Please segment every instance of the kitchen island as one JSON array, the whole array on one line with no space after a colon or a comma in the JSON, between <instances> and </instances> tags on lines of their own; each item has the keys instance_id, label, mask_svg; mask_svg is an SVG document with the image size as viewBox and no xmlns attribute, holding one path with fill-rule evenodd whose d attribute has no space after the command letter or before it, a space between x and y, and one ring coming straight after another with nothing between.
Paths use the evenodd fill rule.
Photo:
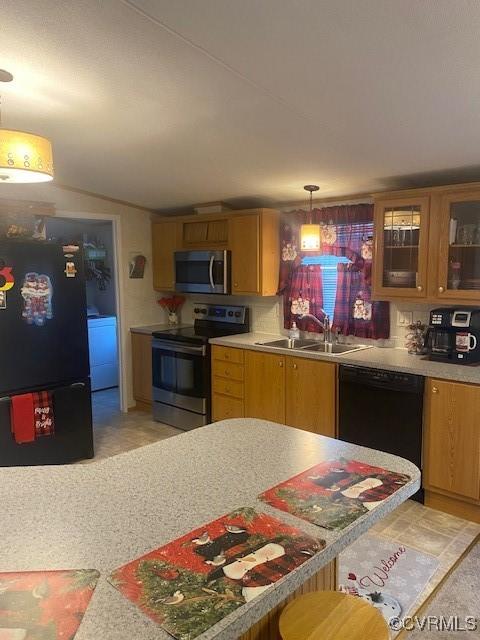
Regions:
<instances>
[{"instance_id":1,"label":"kitchen island","mask_svg":"<svg viewBox=\"0 0 480 640\"><path fill-rule=\"evenodd\" d=\"M0 548L0 572L66 569L97 569L102 574L75 640L151 640L171 637L107 582L107 577L118 567L208 522L240 507L254 507L325 541L326 547L270 588L232 613L199 637L203 640L237 638L327 565L346 547L415 492L420 487L420 472L413 464L397 457L262 420L236 419L222 421L106 460L84 465L0 469L0 483L2 494L2 544ZM261 492L323 461L334 460L341 456L408 475L412 479L379 505L342 530L328 531L270 507L256 498Z\"/></svg>"}]
</instances>

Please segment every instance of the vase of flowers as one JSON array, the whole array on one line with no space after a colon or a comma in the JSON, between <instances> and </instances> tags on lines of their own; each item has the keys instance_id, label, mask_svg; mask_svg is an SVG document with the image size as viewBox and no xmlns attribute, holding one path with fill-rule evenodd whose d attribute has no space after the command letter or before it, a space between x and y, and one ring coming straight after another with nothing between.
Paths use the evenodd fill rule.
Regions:
<instances>
[{"instance_id":1,"label":"vase of flowers","mask_svg":"<svg viewBox=\"0 0 480 640\"><path fill-rule=\"evenodd\" d=\"M179 324L179 311L186 299L182 296L173 295L175 296L165 297L158 300L158 304L167 311L168 315L168 324L175 326Z\"/></svg>"}]
</instances>

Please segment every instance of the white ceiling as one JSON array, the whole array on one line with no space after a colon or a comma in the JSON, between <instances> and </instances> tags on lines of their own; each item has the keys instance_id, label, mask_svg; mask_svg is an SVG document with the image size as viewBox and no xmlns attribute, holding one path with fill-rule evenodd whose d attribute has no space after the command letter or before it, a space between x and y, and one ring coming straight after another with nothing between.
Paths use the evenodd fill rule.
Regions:
<instances>
[{"instance_id":1,"label":"white ceiling","mask_svg":"<svg viewBox=\"0 0 480 640\"><path fill-rule=\"evenodd\" d=\"M426 184L436 181L480 178L480 0L111 0L14 0L0 0L0 67L13 72L16 81L3 87L4 127L30 129L53 138L57 182L158 209L222 199L258 198L261 202L303 199L303 184L319 183L322 196L340 196L390 187Z\"/></svg>"}]
</instances>

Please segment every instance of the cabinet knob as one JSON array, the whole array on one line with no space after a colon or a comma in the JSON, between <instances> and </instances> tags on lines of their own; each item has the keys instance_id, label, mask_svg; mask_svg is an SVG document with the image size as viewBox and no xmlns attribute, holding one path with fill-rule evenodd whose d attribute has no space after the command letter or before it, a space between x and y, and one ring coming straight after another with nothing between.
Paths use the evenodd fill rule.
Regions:
<instances>
[{"instance_id":1,"label":"cabinet knob","mask_svg":"<svg viewBox=\"0 0 480 640\"><path fill-rule=\"evenodd\" d=\"M238 283L236 282L234 282L234 287L237 288L238 288Z\"/></svg>"},{"instance_id":2,"label":"cabinet knob","mask_svg":"<svg viewBox=\"0 0 480 640\"><path fill-rule=\"evenodd\" d=\"M422 285L418 285L417 288L417 289L419 292L423 291L423 287Z\"/></svg>"},{"instance_id":3,"label":"cabinet knob","mask_svg":"<svg viewBox=\"0 0 480 640\"><path fill-rule=\"evenodd\" d=\"M295 371L298 367L297 364L294 363L293 365L293 369L295 369Z\"/></svg>"},{"instance_id":4,"label":"cabinet knob","mask_svg":"<svg viewBox=\"0 0 480 640\"><path fill-rule=\"evenodd\" d=\"M432 393L434 394L438 394L439 392L439 391L438 387L434 386L432 388Z\"/></svg>"},{"instance_id":5,"label":"cabinet knob","mask_svg":"<svg viewBox=\"0 0 480 640\"><path fill-rule=\"evenodd\" d=\"M224 374L226 377L230 377L228 376L230 375L228 370L225 370Z\"/></svg>"},{"instance_id":6,"label":"cabinet knob","mask_svg":"<svg viewBox=\"0 0 480 640\"><path fill-rule=\"evenodd\" d=\"M439 293L443 293L445 290L446 289L442 286L439 286L438 291Z\"/></svg>"},{"instance_id":7,"label":"cabinet knob","mask_svg":"<svg viewBox=\"0 0 480 640\"><path fill-rule=\"evenodd\" d=\"M282 367L283 367L283 361L279 361L279 366Z\"/></svg>"}]
</instances>

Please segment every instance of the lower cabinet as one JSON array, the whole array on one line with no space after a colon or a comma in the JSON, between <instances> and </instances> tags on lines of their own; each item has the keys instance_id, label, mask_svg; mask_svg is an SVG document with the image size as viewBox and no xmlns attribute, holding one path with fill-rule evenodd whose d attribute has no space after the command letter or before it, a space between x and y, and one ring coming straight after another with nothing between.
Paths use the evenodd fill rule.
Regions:
<instances>
[{"instance_id":1,"label":"lower cabinet","mask_svg":"<svg viewBox=\"0 0 480 640\"><path fill-rule=\"evenodd\" d=\"M286 424L326 436L335 437L336 433L336 381L337 373L335 364L303 358L286 356Z\"/></svg>"},{"instance_id":2,"label":"lower cabinet","mask_svg":"<svg viewBox=\"0 0 480 640\"><path fill-rule=\"evenodd\" d=\"M335 437L336 411L336 364L299 357L279 355L264 352L214 346L212 350L212 420L218 420L235 417L255 417L289 425L319 434Z\"/></svg>"},{"instance_id":3,"label":"lower cabinet","mask_svg":"<svg viewBox=\"0 0 480 640\"><path fill-rule=\"evenodd\" d=\"M285 424L285 356L246 350L245 355L245 416L259 418Z\"/></svg>"},{"instance_id":4,"label":"lower cabinet","mask_svg":"<svg viewBox=\"0 0 480 640\"><path fill-rule=\"evenodd\" d=\"M471 502L480 503L480 386L433 379L429 379L427 383L425 402L424 481L427 491L444 494ZM480 508L478 513L480 518Z\"/></svg>"},{"instance_id":5,"label":"lower cabinet","mask_svg":"<svg viewBox=\"0 0 480 640\"><path fill-rule=\"evenodd\" d=\"M133 388L133 394L136 401L137 408L141 408L148 409L152 402L152 335L131 332L132 344L132 366Z\"/></svg>"}]
</instances>

